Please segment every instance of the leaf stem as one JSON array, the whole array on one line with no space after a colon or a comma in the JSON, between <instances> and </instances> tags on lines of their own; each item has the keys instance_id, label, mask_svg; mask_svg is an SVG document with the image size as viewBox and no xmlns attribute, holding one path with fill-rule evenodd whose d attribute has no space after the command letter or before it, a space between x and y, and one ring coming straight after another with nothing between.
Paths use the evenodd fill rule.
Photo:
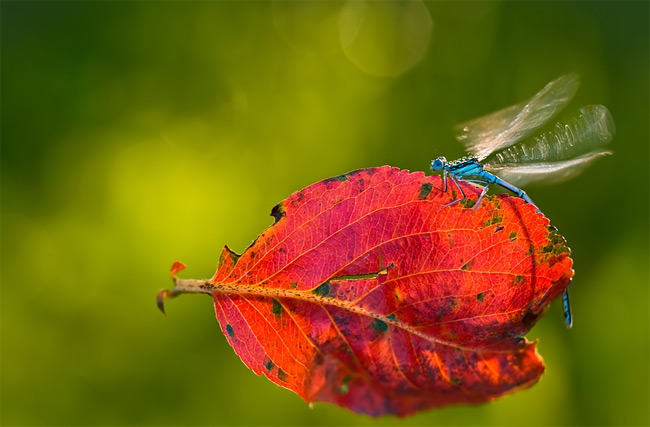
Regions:
<instances>
[{"instance_id":1,"label":"leaf stem","mask_svg":"<svg viewBox=\"0 0 650 427\"><path fill-rule=\"evenodd\" d=\"M157 294L157 305L163 314L165 314L164 304L164 300L174 298L180 295L185 294L196 293L211 294L214 287L208 280L188 279L179 279L173 276L174 286L171 290L163 289Z\"/></svg>"}]
</instances>

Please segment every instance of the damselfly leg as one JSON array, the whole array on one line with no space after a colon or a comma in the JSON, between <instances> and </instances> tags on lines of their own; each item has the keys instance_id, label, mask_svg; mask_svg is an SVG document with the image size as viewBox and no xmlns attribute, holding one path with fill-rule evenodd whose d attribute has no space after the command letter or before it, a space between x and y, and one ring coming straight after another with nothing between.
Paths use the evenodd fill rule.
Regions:
<instances>
[{"instance_id":1,"label":"damselfly leg","mask_svg":"<svg viewBox=\"0 0 650 427\"><path fill-rule=\"evenodd\" d=\"M478 185L481 186L482 190L478 198L473 207L473 210L477 210L480 205L482 198L484 197L488 190L491 183L485 179L463 178L463 181L465 181L473 183Z\"/></svg>"},{"instance_id":2,"label":"damselfly leg","mask_svg":"<svg viewBox=\"0 0 650 427\"><path fill-rule=\"evenodd\" d=\"M438 212L445 208L456 204L460 202L466 198L466 196L464 192L457 179L450 175L449 177L456 186L460 192L462 196L451 202L441 207ZM444 193L446 193L448 189L447 178L447 172L443 170L442 177L443 184L443 188L439 188L434 185L432 187Z\"/></svg>"},{"instance_id":3,"label":"damselfly leg","mask_svg":"<svg viewBox=\"0 0 650 427\"><path fill-rule=\"evenodd\" d=\"M455 177L450 175L449 179L450 178L456 186L460 192L462 196L440 208L439 211L445 208L456 204L462 201L462 200L466 199L466 196L463 190L458 181Z\"/></svg>"},{"instance_id":4,"label":"damselfly leg","mask_svg":"<svg viewBox=\"0 0 650 427\"><path fill-rule=\"evenodd\" d=\"M442 176L443 188L440 188L432 184L433 188L440 191L444 193L446 193L448 187L447 184L447 171L445 170L442 171Z\"/></svg>"}]
</instances>

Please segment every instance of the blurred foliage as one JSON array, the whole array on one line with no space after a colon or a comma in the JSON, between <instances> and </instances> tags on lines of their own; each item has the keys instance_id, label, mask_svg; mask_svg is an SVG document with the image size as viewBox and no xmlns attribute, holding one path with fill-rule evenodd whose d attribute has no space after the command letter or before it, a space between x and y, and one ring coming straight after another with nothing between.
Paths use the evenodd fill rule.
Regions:
<instances>
[{"instance_id":1,"label":"blurred foliage","mask_svg":"<svg viewBox=\"0 0 650 427\"><path fill-rule=\"evenodd\" d=\"M211 277L223 244L241 251L270 223L269 209L289 194L313 182L358 168L388 164L413 170L427 170L430 159L442 154L452 159L463 154L451 131L454 124L526 99L552 79L571 70L580 74L584 83L572 106L607 104L618 123L613 156L602 159L578 178L560 185L527 187L529 194L567 238L573 250L576 274L572 288L575 328L566 332L558 302L531 333L547 363L547 372L535 387L486 405L433 410L402 421L400 425L478 425L648 425L649 390L649 66L648 2L190 2L30 2L2 2L2 272L1 423L7 425L393 425L396 418L371 419L322 403L311 409L296 396L247 371L223 338L206 297L187 297L169 302L167 319L155 309L155 292L170 285L167 270L177 258L190 265L185 277Z\"/></svg>"}]
</instances>

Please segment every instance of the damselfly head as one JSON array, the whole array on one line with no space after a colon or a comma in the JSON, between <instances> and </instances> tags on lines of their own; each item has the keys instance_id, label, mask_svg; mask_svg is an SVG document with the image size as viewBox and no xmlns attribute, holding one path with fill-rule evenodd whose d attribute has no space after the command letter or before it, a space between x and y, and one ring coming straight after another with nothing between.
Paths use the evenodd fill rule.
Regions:
<instances>
[{"instance_id":1,"label":"damselfly head","mask_svg":"<svg viewBox=\"0 0 650 427\"><path fill-rule=\"evenodd\" d=\"M447 162L445 157L441 156L431 162L430 170L434 171L438 171L443 169Z\"/></svg>"}]
</instances>

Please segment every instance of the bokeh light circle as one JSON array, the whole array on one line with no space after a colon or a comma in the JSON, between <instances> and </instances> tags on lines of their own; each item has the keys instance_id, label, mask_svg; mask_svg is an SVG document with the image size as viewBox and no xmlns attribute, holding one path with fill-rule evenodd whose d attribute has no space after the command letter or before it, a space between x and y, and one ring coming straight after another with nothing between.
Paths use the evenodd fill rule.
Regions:
<instances>
[{"instance_id":1,"label":"bokeh light circle","mask_svg":"<svg viewBox=\"0 0 650 427\"><path fill-rule=\"evenodd\" d=\"M346 55L357 67L366 73L379 76L398 76L409 70L421 60L425 54L432 37L433 22L428 10L422 1L388 2L381 1L369 2L349 0L341 11L339 19L339 28L341 44Z\"/></svg>"}]
</instances>

